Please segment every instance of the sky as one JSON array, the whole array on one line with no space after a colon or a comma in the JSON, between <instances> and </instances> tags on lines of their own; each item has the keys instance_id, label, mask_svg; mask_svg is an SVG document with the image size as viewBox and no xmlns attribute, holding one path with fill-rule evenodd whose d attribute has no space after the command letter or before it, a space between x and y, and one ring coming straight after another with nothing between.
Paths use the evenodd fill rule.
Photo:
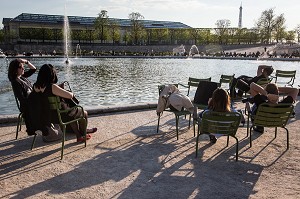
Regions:
<instances>
[{"instance_id":1,"label":"sky","mask_svg":"<svg viewBox=\"0 0 300 199\"><path fill-rule=\"evenodd\" d=\"M238 27L239 9L241 3L243 8L242 27L251 28L255 26L255 22L260 18L262 12L273 7L276 15L284 14L286 21L287 30L294 30L300 22L299 11L300 13L300 5L299 0L229 0L231 1L223 0L53 0L49 1L33 0L0 0L0 12L1 28L3 27L2 22L2 18L13 18L22 13L64 15L65 13L69 16L80 16L95 17L99 14L101 10L106 10L109 17L114 18L128 19L128 15L133 12L138 12L143 15L145 20L172 21L181 22L194 28L214 28L217 20L223 19L227 19L231 21L230 27Z\"/></svg>"}]
</instances>

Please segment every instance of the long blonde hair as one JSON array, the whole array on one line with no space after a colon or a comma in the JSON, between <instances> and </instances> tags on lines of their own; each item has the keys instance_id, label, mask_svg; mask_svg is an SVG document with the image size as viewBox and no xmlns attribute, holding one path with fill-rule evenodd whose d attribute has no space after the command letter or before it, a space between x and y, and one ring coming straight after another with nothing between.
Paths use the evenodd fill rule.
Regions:
<instances>
[{"instance_id":1,"label":"long blonde hair","mask_svg":"<svg viewBox=\"0 0 300 199\"><path fill-rule=\"evenodd\" d=\"M229 112L231 111L230 104L230 96L229 96L227 91L221 88L217 88L213 93L212 98L209 103L208 106L209 109L214 111L223 112Z\"/></svg>"}]
</instances>

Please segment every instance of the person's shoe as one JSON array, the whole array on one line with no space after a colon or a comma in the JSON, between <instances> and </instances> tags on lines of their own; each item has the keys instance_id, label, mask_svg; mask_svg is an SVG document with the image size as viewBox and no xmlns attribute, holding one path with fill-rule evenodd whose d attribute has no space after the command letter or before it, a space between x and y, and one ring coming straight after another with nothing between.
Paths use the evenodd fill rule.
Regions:
<instances>
[{"instance_id":1,"label":"person's shoe","mask_svg":"<svg viewBox=\"0 0 300 199\"><path fill-rule=\"evenodd\" d=\"M87 133L89 134L94 133L97 131L97 128L90 128L92 129L87 129Z\"/></svg>"},{"instance_id":2,"label":"person's shoe","mask_svg":"<svg viewBox=\"0 0 300 199\"><path fill-rule=\"evenodd\" d=\"M264 127L262 126L256 126L252 129L257 132L262 133L264 132Z\"/></svg>"},{"instance_id":3,"label":"person's shoe","mask_svg":"<svg viewBox=\"0 0 300 199\"><path fill-rule=\"evenodd\" d=\"M242 97L244 92L242 90L238 90L237 96L240 97Z\"/></svg>"},{"instance_id":4,"label":"person's shoe","mask_svg":"<svg viewBox=\"0 0 300 199\"><path fill-rule=\"evenodd\" d=\"M85 142L85 136L80 136L82 137L77 138L77 142ZM91 139L91 135L87 134L86 139L87 140Z\"/></svg>"},{"instance_id":5,"label":"person's shoe","mask_svg":"<svg viewBox=\"0 0 300 199\"><path fill-rule=\"evenodd\" d=\"M215 144L217 140L217 138L213 135L209 135L210 141L212 144Z\"/></svg>"},{"instance_id":6,"label":"person's shoe","mask_svg":"<svg viewBox=\"0 0 300 199\"><path fill-rule=\"evenodd\" d=\"M250 98L246 98L242 99L243 104L244 103L248 102L252 104L254 103L254 98L252 97L248 97Z\"/></svg>"}]
</instances>

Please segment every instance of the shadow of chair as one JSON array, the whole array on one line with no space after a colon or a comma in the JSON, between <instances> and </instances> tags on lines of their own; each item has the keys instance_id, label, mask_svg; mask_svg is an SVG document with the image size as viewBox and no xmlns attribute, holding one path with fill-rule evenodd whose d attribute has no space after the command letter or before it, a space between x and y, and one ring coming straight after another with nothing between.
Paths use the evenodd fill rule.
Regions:
<instances>
[{"instance_id":1,"label":"shadow of chair","mask_svg":"<svg viewBox=\"0 0 300 199\"><path fill-rule=\"evenodd\" d=\"M198 149L199 139L200 135L205 134L217 134L226 135L227 137L227 143L227 147L229 143L229 136L234 138L236 141L236 162L238 159L238 138L235 136L240 123L241 118L241 114L238 112L223 112L205 111L202 116L202 118L197 119L198 128L196 142L196 158L198 155Z\"/></svg>"},{"instance_id":2,"label":"shadow of chair","mask_svg":"<svg viewBox=\"0 0 300 199\"><path fill-rule=\"evenodd\" d=\"M180 116L184 116L189 115L189 129L190 127L191 117L191 113L187 110L182 110L180 111L172 109L168 107L169 108L164 109L164 111L170 112L174 114L175 116L176 125L176 129L177 141L179 138L179 128L178 130L179 120ZM160 122L161 115L162 117L162 111L161 113L157 113L158 117L157 132L158 134ZM160 85L158 86L159 96L163 90L164 90L165 86L166 85ZM173 84L177 87L178 87L178 84Z\"/></svg>"},{"instance_id":3,"label":"shadow of chair","mask_svg":"<svg viewBox=\"0 0 300 199\"><path fill-rule=\"evenodd\" d=\"M288 104L282 103L277 104L263 103L258 106L257 110L255 115L251 115L249 111L248 113L247 126L247 137L249 133L250 133L250 147L252 147L252 138L251 134L255 126L270 127L275 127L275 139L277 136L277 128L282 128L286 130L287 136L287 150L289 147L289 132L287 128L286 127L288 121L293 111L294 107L292 104ZM250 132L249 131L250 121L250 117L252 121L253 120L250 128ZM248 108L249 110L249 105Z\"/></svg>"},{"instance_id":4,"label":"shadow of chair","mask_svg":"<svg viewBox=\"0 0 300 199\"><path fill-rule=\"evenodd\" d=\"M188 84L186 85L179 83L179 85L184 87L188 89L187 92L187 96L189 96L191 88L192 87L198 87L199 82L202 81L209 81L209 82L211 81L211 77L207 78L204 78L202 79L189 77L188 82Z\"/></svg>"},{"instance_id":5,"label":"shadow of chair","mask_svg":"<svg viewBox=\"0 0 300 199\"><path fill-rule=\"evenodd\" d=\"M50 110L51 110L57 113L59 124L62 129L63 134L62 139L61 158L62 159L63 159L64 147L65 138L66 130L66 126L69 124L80 121L84 122L86 127L87 127L87 122L83 114L79 117L74 119L73 117L71 120L64 119L66 118L62 116L64 115L62 114L66 114L75 109L81 109L82 113L84 112L83 107L79 106L79 105L66 109L62 109L62 104L61 106L60 98L57 96L51 96L53 97L48 97L49 104ZM85 127L84 132L85 142L85 148L86 146L86 129ZM34 137L33 145L32 143L32 148L33 148L36 137L36 134Z\"/></svg>"},{"instance_id":6,"label":"shadow of chair","mask_svg":"<svg viewBox=\"0 0 300 199\"><path fill-rule=\"evenodd\" d=\"M290 71L280 70L276 70L274 78L275 78L275 83L280 84L284 84L285 86L289 86L293 87L294 82L296 74L296 70ZM281 80L285 78L289 80L286 82L280 82L277 80Z\"/></svg>"}]
</instances>

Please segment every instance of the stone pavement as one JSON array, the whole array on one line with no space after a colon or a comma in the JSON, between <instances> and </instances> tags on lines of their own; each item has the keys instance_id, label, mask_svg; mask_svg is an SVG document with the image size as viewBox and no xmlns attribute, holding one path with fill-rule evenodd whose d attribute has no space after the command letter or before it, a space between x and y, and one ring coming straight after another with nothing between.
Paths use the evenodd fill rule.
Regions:
<instances>
[{"instance_id":1,"label":"stone pavement","mask_svg":"<svg viewBox=\"0 0 300 199\"><path fill-rule=\"evenodd\" d=\"M188 119L181 118L179 123L180 129L179 140L176 140L175 120L173 114L165 112L161 119L160 131L156 134L157 117L154 107L149 105L141 109L132 105L130 109L123 108L121 112L100 111L90 112L94 114L89 117L89 127L98 127L98 132L92 135L92 139L88 141L86 149L83 144L76 144L75 135L67 134L64 159L60 160L61 142L45 143L38 137L35 147L31 152L30 148L32 137L27 136L24 124L17 140L15 138L16 123L1 123L0 130L0 198L284 198L297 198L300 193L300 171L299 122L299 106L297 102L296 107L296 117L290 120L288 127L290 131L290 149L286 151L286 132L280 129L278 135L274 140L274 129L267 129L264 134L253 133L253 147L249 149L249 140L246 136L246 127L240 127L238 131L239 145L239 161L235 163L235 141L230 139L229 147L226 147L226 138L220 138L215 145L210 144L207 136L201 136L200 142L199 157L195 159L195 139L192 128L188 130ZM110 109L117 111L118 107Z\"/></svg>"}]
</instances>

